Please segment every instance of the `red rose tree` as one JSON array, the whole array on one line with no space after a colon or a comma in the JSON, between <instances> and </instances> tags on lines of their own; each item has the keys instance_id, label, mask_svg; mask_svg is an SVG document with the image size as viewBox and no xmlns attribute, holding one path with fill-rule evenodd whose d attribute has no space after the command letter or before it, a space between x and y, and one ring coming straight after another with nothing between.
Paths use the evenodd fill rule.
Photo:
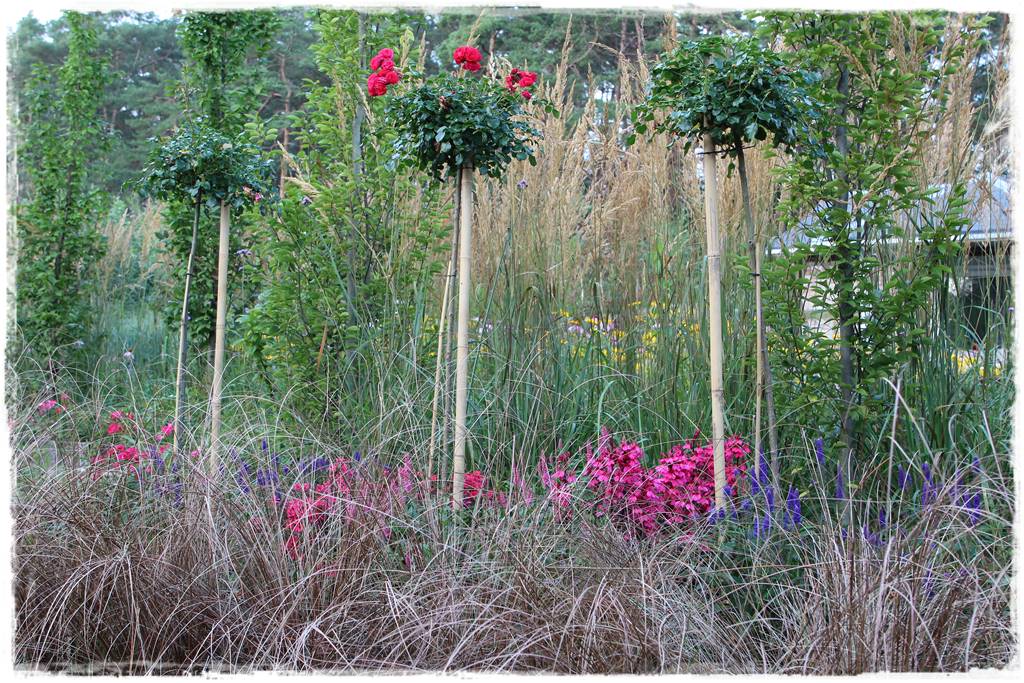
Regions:
<instances>
[{"instance_id":1,"label":"red rose tree","mask_svg":"<svg viewBox=\"0 0 1024 683\"><path fill-rule=\"evenodd\" d=\"M394 160L398 164L428 171L438 181L457 177L459 280L456 368L456 404L452 491L453 508L460 509L465 478L466 421L468 358L468 326L470 302L471 226L474 170L493 178L500 178L513 159L535 162L534 145L541 135L531 121L531 111L539 107L553 114L551 104L534 97L531 88L538 82L536 73L514 68L508 74L497 74L495 69L482 70L483 55L476 47L465 45L456 49L452 56L452 69L428 78L410 71L404 76L396 69L393 50L383 49L371 60L367 89L371 97L389 97L385 110L385 123L396 131ZM428 471L433 467L433 448L436 436L436 389ZM443 303L441 318L445 318L447 307ZM454 249L449 271L454 269ZM391 86L397 91L389 94Z\"/></svg>"}]
</instances>

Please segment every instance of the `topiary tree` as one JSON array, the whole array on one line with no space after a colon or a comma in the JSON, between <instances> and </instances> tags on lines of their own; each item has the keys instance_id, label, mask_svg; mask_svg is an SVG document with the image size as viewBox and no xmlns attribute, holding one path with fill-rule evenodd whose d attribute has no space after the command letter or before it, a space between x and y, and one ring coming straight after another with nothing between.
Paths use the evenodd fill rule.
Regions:
<instances>
[{"instance_id":1,"label":"topiary tree","mask_svg":"<svg viewBox=\"0 0 1024 683\"><path fill-rule=\"evenodd\" d=\"M174 453L180 454L183 421L183 400L185 388L185 367L189 322L188 308L194 270L200 218L203 208L212 209L220 206L222 226L226 226L229 212L233 209L237 211L256 203L264 211L276 188L276 167L273 161L265 159L258 148L232 139L213 129L202 118L184 125L178 132L155 149L138 185L143 195L166 201L188 201L193 207L192 235L187 263L179 324L179 338L174 419ZM219 435L219 391L223 368L222 362L215 370L212 403L213 413L210 472L216 472L216 451ZM226 287L226 240L221 239L221 290ZM223 351L223 312L218 304L219 340Z\"/></svg>"},{"instance_id":2,"label":"topiary tree","mask_svg":"<svg viewBox=\"0 0 1024 683\"><path fill-rule=\"evenodd\" d=\"M458 208L458 313L457 318L455 439L453 457L452 505L456 510L462 506L467 434L468 329L470 302L471 239L474 177L475 170L488 177L500 178L513 159L526 160L535 165L534 145L541 135L530 121L529 103L554 111L550 103L532 97L537 74L514 68L502 79L495 73L476 75L481 69L482 53L469 45L457 48L452 55L455 69L424 79L421 74L410 72L405 77L397 70L392 49L381 50L373 59L367 85L370 96L384 96L392 86L403 90L387 103L385 123L396 131L393 164L427 171L438 181L458 178L456 201Z\"/></svg>"},{"instance_id":3,"label":"topiary tree","mask_svg":"<svg viewBox=\"0 0 1024 683\"><path fill-rule=\"evenodd\" d=\"M653 86L647 100L633 112L636 132L642 134L651 129L681 137L688 151L699 137L704 141L706 197L714 197L715 191L714 157L720 153L734 160L739 173L748 238L755 303L756 341L755 473L760 475L761 428L761 400L764 395L768 414L769 445L773 473L777 474L778 439L770 367L766 344L761 291L761 236L755 225L750 195L744 149L755 142L765 141L774 147L788 148L806 138L802 124L811 105L806 89L813 80L810 74L795 67L791 58L764 48L756 38L709 36L699 40L683 42L652 70ZM711 254L720 248L709 224L709 270L718 268L718 257ZM719 396L712 404L722 413L724 399ZM712 307L712 328L716 327L720 314ZM720 338L711 342L713 356L721 345ZM721 379L711 382L721 390ZM715 212L715 207L708 205L709 216ZM711 283L713 291L719 285Z\"/></svg>"},{"instance_id":4,"label":"topiary tree","mask_svg":"<svg viewBox=\"0 0 1024 683\"><path fill-rule=\"evenodd\" d=\"M204 117L207 125L233 139L258 118L253 114L260 109L262 83L258 61L269 52L281 23L280 17L274 11L234 11L230 12L189 12L183 17L177 31L177 36L186 60L182 72L182 92L186 109ZM222 242L229 236L230 226L221 224L216 232L209 223L202 222L199 229L199 245L194 264L195 273L201 274L193 284L191 317L194 334L207 344L213 356L213 366L217 365L217 326L225 324L215 316L222 303L219 273L226 268L218 256L231 248ZM169 206L167 224L172 237L169 244L183 263L190 249L189 224L181 218L180 207ZM216 238L218 259L214 264L212 257ZM222 212L221 216L230 217L230 212ZM176 316L178 311L170 311L169 315Z\"/></svg>"}]
</instances>

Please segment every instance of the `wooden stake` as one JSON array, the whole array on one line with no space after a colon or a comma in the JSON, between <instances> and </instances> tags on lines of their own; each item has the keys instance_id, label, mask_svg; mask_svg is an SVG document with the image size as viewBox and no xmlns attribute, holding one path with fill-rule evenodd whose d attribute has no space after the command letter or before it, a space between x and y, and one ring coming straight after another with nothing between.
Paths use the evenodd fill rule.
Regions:
<instances>
[{"instance_id":1,"label":"wooden stake","mask_svg":"<svg viewBox=\"0 0 1024 683\"><path fill-rule=\"evenodd\" d=\"M471 274L473 183L474 166L467 164L460 169L460 211L458 312L456 354L456 394L452 502L453 511L462 508L464 482L466 442L468 437L466 420L467 414L468 367L469 345L469 325Z\"/></svg>"},{"instance_id":2,"label":"wooden stake","mask_svg":"<svg viewBox=\"0 0 1024 683\"><path fill-rule=\"evenodd\" d=\"M437 437L439 401L441 394L441 374L443 361L445 357L444 348L445 333L449 326L450 309L449 304L452 281L455 275L458 243L458 235L460 191L460 184L456 183L453 199L453 221L452 240L448 265L445 279L441 309L438 325L437 352L435 367L434 388L432 401L431 432L428 450L427 479L431 481Z\"/></svg>"},{"instance_id":3,"label":"wooden stake","mask_svg":"<svg viewBox=\"0 0 1024 683\"><path fill-rule=\"evenodd\" d=\"M705 186L705 208L707 233L709 308L710 376L713 436L714 477L715 485L715 509L724 510L726 478L724 446L725 442L724 427L723 347L721 316L721 249L717 212L718 196L715 145L710 134L706 132L703 137L703 166Z\"/></svg>"},{"instance_id":4,"label":"wooden stake","mask_svg":"<svg viewBox=\"0 0 1024 683\"><path fill-rule=\"evenodd\" d=\"M201 212L202 196L200 192L195 198L193 228L187 265L179 330L179 344L177 360L176 386L174 420L173 443L173 452L175 457L180 456L183 438L184 420L184 402L186 383L185 370L188 334L188 309L198 236L198 228Z\"/></svg>"},{"instance_id":5,"label":"wooden stake","mask_svg":"<svg viewBox=\"0 0 1024 683\"><path fill-rule=\"evenodd\" d=\"M229 247L230 211L227 203L222 201L220 208L220 223L216 317L215 333L214 370L211 391L211 433L210 452L208 460L209 474L211 479L216 475L221 447L220 438L223 377L224 369L225 341L227 302L227 290Z\"/></svg>"}]
</instances>

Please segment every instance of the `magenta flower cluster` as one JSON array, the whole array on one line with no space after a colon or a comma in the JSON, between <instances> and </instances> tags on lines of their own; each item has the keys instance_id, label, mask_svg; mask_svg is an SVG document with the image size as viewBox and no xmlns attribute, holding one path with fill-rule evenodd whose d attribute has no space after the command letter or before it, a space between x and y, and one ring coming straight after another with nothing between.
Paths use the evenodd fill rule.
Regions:
<instances>
[{"instance_id":1,"label":"magenta flower cluster","mask_svg":"<svg viewBox=\"0 0 1024 683\"><path fill-rule=\"evenodd\" d=\"M714 469L713 446L709 441L701 444L699 434L682 444L675 446L652 467L644 467L644 451L636 442L616 442L605 431L596 453L589 453L583 475L588 478L587 488L597 496L593 504L595 515L608 515L650 536L666 527L685 523L707 514L714 504ZM726 476L728 485L733 488L746 469L744 461L752 449L741 439L734 436L725 441Z\"/></svg>"}]
</instances>

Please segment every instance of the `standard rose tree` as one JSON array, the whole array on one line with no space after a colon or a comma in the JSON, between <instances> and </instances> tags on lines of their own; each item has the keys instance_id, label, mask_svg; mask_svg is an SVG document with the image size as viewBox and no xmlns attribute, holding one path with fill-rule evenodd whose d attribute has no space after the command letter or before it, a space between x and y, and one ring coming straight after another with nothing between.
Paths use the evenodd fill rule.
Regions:
<instances>
[{"instance_id":1,"label":"standard rose tree","mask_svg":"<svg viewBox=\"0 0 1024 683\"><path fill-rule=\"evenodd\" d=\"M465 471L468 358L468 329L470 302L471 230L474 169L487 177L500 178L513 159L535 163L534 144L541 134L532 122L531 109L539 108L555 113L549 102L533 98L531 88L538 81L535 73L516 68L501 76L491 69L481 75L483 55L476 47L465 45L456 49L452 57L454 69L428 78L409 70L406 78L397 70L392 49L381 50L371 61L367 87L370 97L385 96L393 85L402 89L387 102L384 123L397 131L394 161L399 165L428 171L435 180L458 179L456 190L459 284L456 365L455 438L453 459L452 502L454 508L461 508ZM441 356L439 351L435 378L434 417L432 421L431 454L436 436L437 384L439 379ZM447 288L443 298L441 330L445 328L448 295Z\"/></svg>"},{"instance_id":2,"label":"standard rose tree","mask_svg":"<svg viewBox=\"0 0 1024 683\"><path fill-rule=\"evenodd\" d=\"M185 381L184 369L188 334L188 307L196 253L200 217L203 208L221 208L221 230L225 231L231 210L240 210L255 204L263 211L269 203L263 199L276 192L274 162L264 158L258 148L232 139L209 127L203 119L187 123L173 136L155 149L138 185L142 194L162 200L182 199L192 202L194 213L190 251L186 271L179 334L174 422L174 454L180 454L184 416L183 404ZM220 390L223 367L222 360L215 369L214 384L211 397L212 415L212 432L211 455L207 464L211 473L216 473L216 454L219 425ZM218 309L226 305L226 239L222 239ZM224 310L220 310L218 316L220 349L222 354Z\"/></svg>"},{"instance_id":3,"label":"standard rose tree","mask_svg":"<svg viewBox=\"0 0 1024 683\"><path fill-rule=\"evenodd\" d=\"M744 213L747 224L755 304L756 359L754 452L761 454L761 399L763 394L768 412L769 447L773 479L778 478L778 440L771 374L761 300L761 240L755 225L743 148L762 140L774 147L789 148L807 137L803 128L813 107L806 90L813 80L809 73L800 69L796 57L773 52L754 38L710 36L682 43L660 61L652 72L653 85L646 101L633 112L637 133L645 133L650 128L682 138L686 151L699 139L703 142L709 237L709 270L717 267L719 245L713 218L717 212L715 159L718 153L735 159L739 172ZM714 337L721 318L712 304L712 355L722 346ZM715 415L724 410L722 399L715 397L713 405ZM710 282L712 300L716 297L717 282ZM760 455L755 462L755 472L759 477Z\"/></svg>"}]
</instances>

